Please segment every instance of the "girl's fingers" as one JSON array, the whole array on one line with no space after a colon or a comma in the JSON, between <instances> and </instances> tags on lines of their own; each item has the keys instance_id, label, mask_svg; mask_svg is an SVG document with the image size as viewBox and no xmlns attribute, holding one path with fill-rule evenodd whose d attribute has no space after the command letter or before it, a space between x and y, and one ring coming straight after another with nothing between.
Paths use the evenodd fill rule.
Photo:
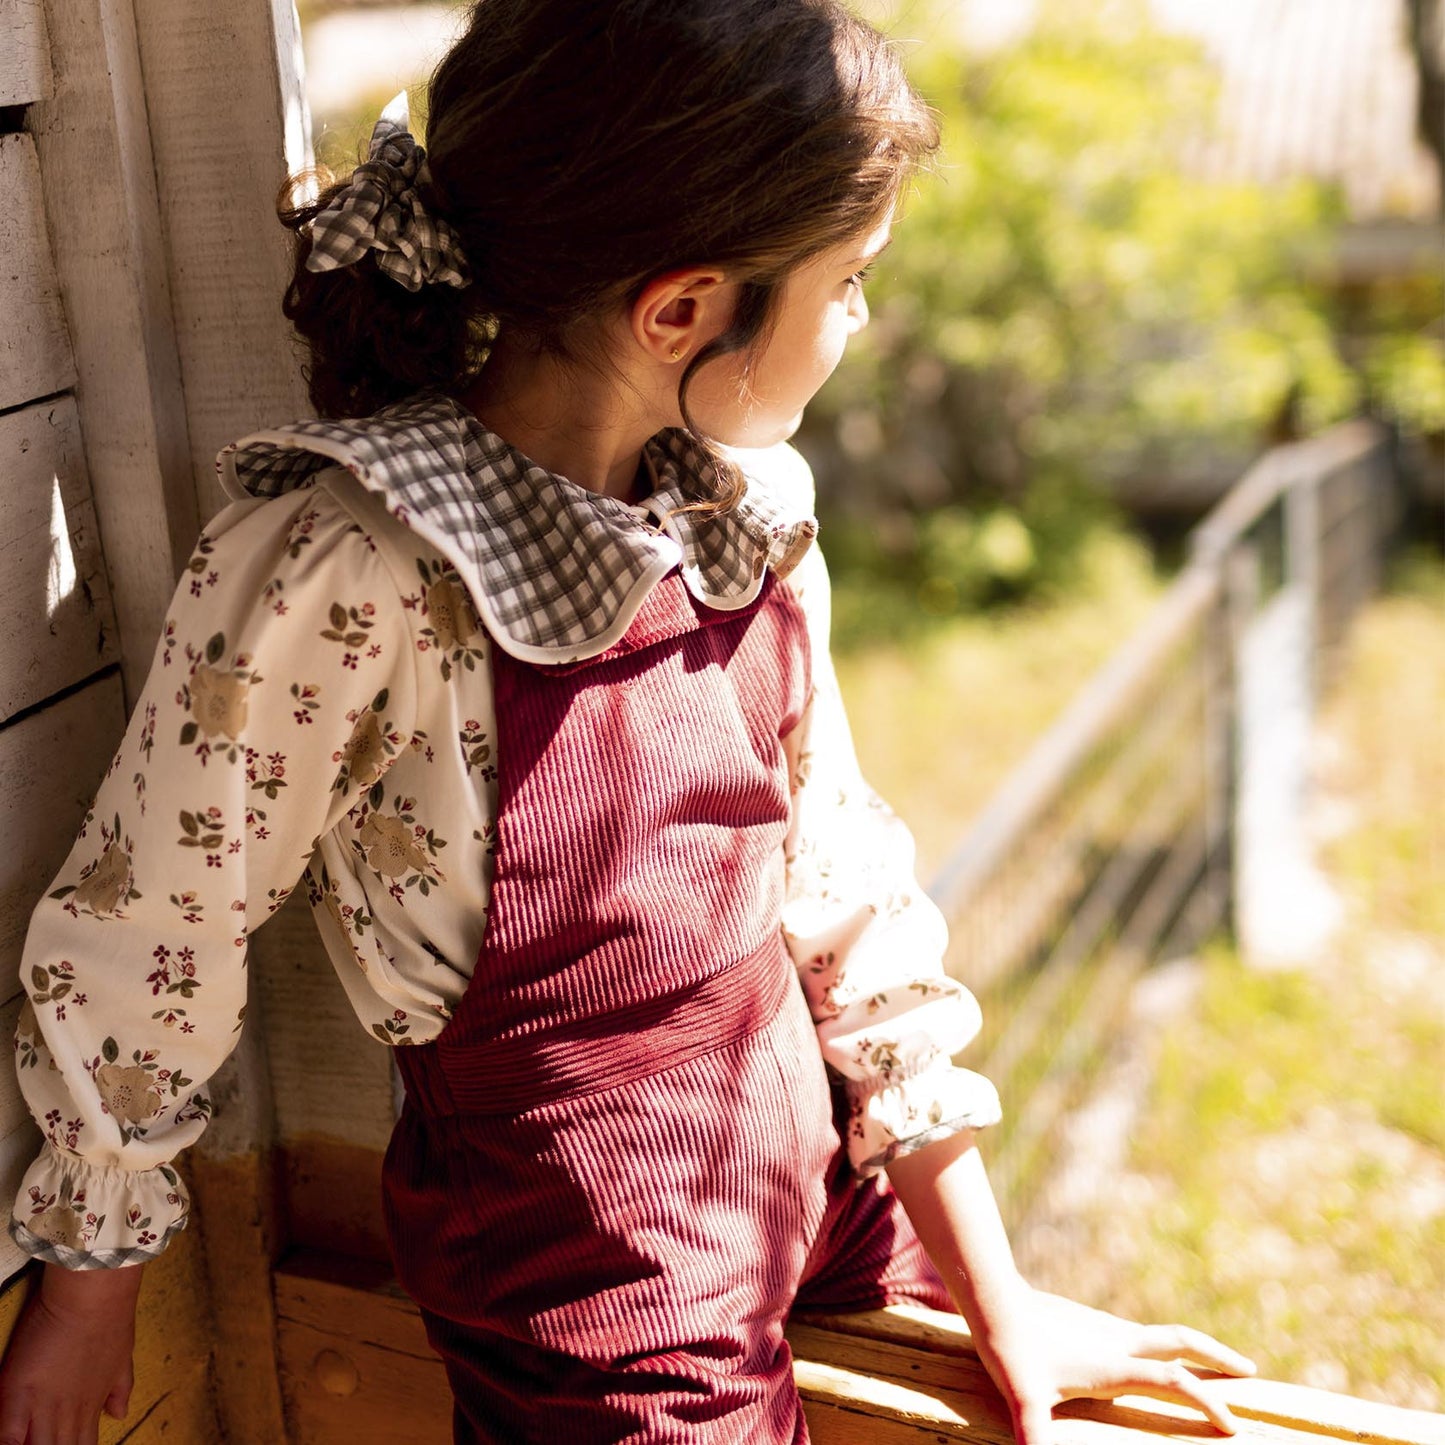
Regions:
<instances>
[{"instance_id":1,"label":"girl's fingers","mask_svg":"<svg viewBox=\"0 0 1445 1445\"><path fill-rule=\"evenodd\" d=\"M1093 1394L1095 1398L1114 1398L1122 1394L1138 1394L1194 1406L1224 1433L1233 1434L1238 1431L1238 1422L1222 1400L1217 1399L1213 1391L1181 1364L1139 1360Z\"/></svg>"},{"instance_id":2,"label":"girl's fingers","mask_svg":"<svg viewBox=\"0 0 1445 1445\"><path fill-rule=\"evenodd\" d=\"M25 1445L28 1423L28 1409L13 1389L0 1396L0 1445Z\"/></svg>"},{"instance_id":3,"label":"girl's fingers","mask_svg":"<svg viewBox=\"0 0 1445 1445\"><path fill-rule=\"evenodd\" d=\"M1039 1406L1024 1406L1015 1415L1015 1433L1017 1445L1052 1445L1053 1427L1053 1418L1051 1409Z\"/></svg>"},{"instance_id":4,"label":"girl's fingers","mask_svg":"<svg viewBox=\"0 0 1445 1445\"><path fill-rule=\"evenodd\" d=\"M42 1407L32 1414L29 1424L29 1434L24 1437L28 1445L59 1445L53 1411L47 1411Z\"/></svg>"},{"instance_id":5,"label":"girl's fingers","mask_svg":"<svg viewBox=\"0 0 1445 1445\"><path fill-rule=\"evenodd\" d=\"M1143 1326L1132 1352L1138 1358L1153 1360L1185 1359L1192 1363L1237 1376L1254 1374L1256 1367L1249 1358L1199 1330L1181 1325Z\"/></svg>"}]
</instances>

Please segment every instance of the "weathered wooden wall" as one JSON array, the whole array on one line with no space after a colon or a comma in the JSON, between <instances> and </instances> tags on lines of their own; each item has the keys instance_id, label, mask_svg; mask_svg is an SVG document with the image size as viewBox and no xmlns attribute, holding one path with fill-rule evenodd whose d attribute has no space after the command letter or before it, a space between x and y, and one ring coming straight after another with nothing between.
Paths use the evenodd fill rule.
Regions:
<instances>
[{"instance_id":1,"label":"weathered wooden wall","mask_svg":"<svg viewBox=\"0 0 1445 1445\"><path fill-rule=\"evenodd\" d=\"M308 414L298 360L280 308L290 241L274 217L275 192L285 172L309 161L309 130L302 92L299 29L291 0L223 7L192 0L137 6L130 0L13 0L0 8L0 418L0 598L7 634L0 660L0 809L6 843L0 863L0 1037L7 1047L23 995L16 972L31 911L68 852L145 678L175 581L202 524L222 503L212 464L218 447L253 428ZM261 988L255 989L247 1038L210 1088L217 1112L204 1144L181 1162L196 1195L198 1221L147 1272L139 1324L137 1390L127 1422L107 1422L103 1440L282 1443L287 1436L275 1374L271 1266L286 1241L284 1152L278 1154ZM370 1124L341 1126L336 1142L367 1166L392 1112L389 1058L368 1049L372 1089L356 1094L352 1060L365 1040L353 1021L349 1030L281 1030L285 1130L311 1136L358 1097L374 1107ZM289 945L260 950L275 966L275 1007L285 1013L293 993L318 996L329 1019L343 1023L322 982L331 972L312 936L293 926ZM8 1064L0 1068L0 1203L6 1208L40 1141ZM37 1271L0 1236L0 1340L7 1337ZM333 1053L341 1085L310 1111L293 1103L301 1053L324 1076Z\"/></svg>"}]
</instances>

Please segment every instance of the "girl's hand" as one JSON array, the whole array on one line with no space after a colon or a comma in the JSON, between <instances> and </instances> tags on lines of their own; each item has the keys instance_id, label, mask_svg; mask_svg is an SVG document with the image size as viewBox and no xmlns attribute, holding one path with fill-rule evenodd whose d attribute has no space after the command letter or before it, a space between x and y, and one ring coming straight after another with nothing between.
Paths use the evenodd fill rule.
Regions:
<instances>
[{"instance_id":1,"label":"girl's hand","mask_svg":"<svg viewBox=\"0 0 1445 1445\"><path fill-rule=\"evenodd\" d=\"M987 1326L974 1332L974 1344L1009 1407L1017 1445L1046 1445L1052 1434L1052 1407L1071 1398L1111 1399L1123 1394L1142 1395L1194 1406L1224 1433L1232 1434L1239 1428L1234 1416L1211 1388L1177 1361L1183 1360L1231 1375L1253 1375L1253 1362L1206 1334L1181 1325L1142 1325L1023 1285L1004 1310L993 1312Z\"/></svg>"},{"instance_id":2,"label":"girl's hand","mask_svg":"<svg viewBox=\"0 0 1445 1445\"><path fill-rule=\"evenodd\" d=\"M132 1363L136 1302L143 1266L75 1272L47 1262L39 1288L33 1290L13 1333L0 1370L0 1445L97 1445L101 1409L118 1419L125 1416L133 1381Z\"/></svg>"},{"instance_id":3,"label":"girl's hand","mask_svg":"<svg viewBox=\"0 0 1445 1445\"><path fill-rule=\"evenodd\" d=\"M1250 1360L1198 1331L1179 1326L1143 1326L1031 1288L1020 1276L972 1134L964 1131L899 1157L888 1166L888 1175L924 1245L969 1324L979 1355L1008 1404L1018 1445L1049 1445L1052 1407L1071 1398L1109 1399L1125 1394L1140 1394L1193 1405L1226 1434L1238 1428L1225 1403L1177 1361L1182 1359L1233 1375L1254 1374Z\"/></svg>"}]
</instances>

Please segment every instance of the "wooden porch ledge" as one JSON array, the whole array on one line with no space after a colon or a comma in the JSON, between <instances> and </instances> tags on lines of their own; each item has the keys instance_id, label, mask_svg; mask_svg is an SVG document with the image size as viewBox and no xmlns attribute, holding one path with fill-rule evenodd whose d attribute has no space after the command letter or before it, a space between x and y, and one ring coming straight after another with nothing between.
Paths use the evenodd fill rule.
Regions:
<instances>
[{"instance_id":1,"label":"wooden porch ledge","mask_svg":"<svg viewBox=\"0 0 1445 1445\"><path fill-rule=\"evenodd\" d=\"M279 1360L294 1445L445 1445L450 1439L450 1398L441 1364L431 1351L415 1309L382 1265L304 1251L288 1257L275 1271ZM948 1445L952 1442L1013 1445L1007 1410L976 1356L963 1320L928 1310L899 1307L847 1316L812 1316L789 1327L795 1370L814 1445ZM1220 1387L1242 1425L1236 1440L1320 1445L1320 1437L1378 1445L1445 1445L1445 1417L1267 1380L1221 1380ZM1055 1445L1138 1445L1161 1438L1227 1440L1194 1413L1151 1399L1133 1398L1117 1402L1073 1402L1056 1414Z\"/></svg>"}]
</instances>

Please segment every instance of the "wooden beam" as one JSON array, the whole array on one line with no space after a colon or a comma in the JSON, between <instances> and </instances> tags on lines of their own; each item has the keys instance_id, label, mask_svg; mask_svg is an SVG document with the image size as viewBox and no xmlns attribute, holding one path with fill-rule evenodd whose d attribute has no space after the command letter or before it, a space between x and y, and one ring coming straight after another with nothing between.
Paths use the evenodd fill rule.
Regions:
<instances>
[{"instance_id":1,"label":"wooden beam","mask_svg":"<svg viewBox=\"0 0 1445 1445\"><path fill-rule=\"evenodd\" d=\"M212 1102L212 1122L182 1162L206 1243L205 1259L212 1303L216 1398L227 1445L283 1445L287 1433L276 1365L276 1322L271 1270L285 1243L279 1184L279 1162L274 1145L274 1110L262 1043L263 1023L251 970L246 1024L238 1047L206 1087Z\"/></svg>"},{"instance_id":2,"label":"wooden beam","mask_svg":"<svg viewBox=\"0 0 1445 1445\"><path fill-rule=\"evenodd\" d=\"M33 139L24 133L0 134L0 258L0 318L0 409L17 406L33 398L60 391L73 383L75 372L45 216L40 171Z\"/></svg>"},{"instance_id":3,"label":"wooden beam","mask_svg":"<svg viewBox=\"0 0 1445 1445\"><path fill-rule=\"evenodd\" d=\"M124 718L119 677L109 673L44 709L27 715L0 731L0 834L7 842L0 854L0 998L10 998L18 992L18 968L32 910L73 847L82 818L91 803L123 733Z\"/></svg>"},{"instance_id":4,"label":"wooden beam","mask_svg":"<svg viewBox=\"0 0 1445 1445\"><path fill-rule=\"evenodd\" d=\"M390 1277L388 1268L306 1251L284 1261L275 1278L278 1317L278 1357L294 1445L391 1445L403 1439L410 1445L441 1445L451 1439L451 1398L441 1361L431 1350L415 1308Z\"/></svg>"},{"instance_id":5,"label":"wooden beam","mask_svg":"<svg viewBox=\"0 0 1445 1445\"><path fill-rule=\"evenodd\" d=\"M213 467L218 448L259 427L311 415L290 328L280 310L291 272L289 235L277 220L274 200L285 175L311 161L310 119L305 105L300 29L293 0L219 6L212 0L167 0L166 4L134 7L150 138L159 185L159 216L168 263L168 289L184 390L183 407L196 500L191 510L206 519L224 503Z\"/></svg>"},{"instance_id":6,"label":"wooden beam","mask_svg":"<svg viewBox=\"0 0 1445 1445\"><path fill-rule=\"evenodd\" d=\"M53 78L51 92L28 107L24 122L37 151L49 236L75 364L75 389L92 487L117 615L127 696L133 701L139 694L175 583L198 530L183 391L173 331L167 269L135 33L135 12L130 0L52 0L46 10Z\"/></svg>"},{"instance_id":7,"label":"wooden beam","mask_svg":"<svg viewBox=\"0 0 1445 1445\"><path fill-rule=\"evenodd\" d=\"M25 0L0 8L0 106L25 105L50 95L52 80L44 8L37 0Z\"/></svg>"},{"instance_id":8,"label":"wooden beam","mask_svg":"<svg viewBox=\"0 0 1445 1445\"><path fill-rule=\"evenodd\" d=\"M450 1438L450 1403L442 1367L428 1345L417 1312L383 1267L316 1252L300 1252L282 1262L276 1277L282 1368L296 1445L386 1445L403 1438L411 1445L441 1445ZM1014 1445L1007 1409L980 1361L961 1317L912 1306L856 1314L800 1316L787 1326L795 1373L814 1445L945 1445L951 1441ZM1276 1382L1219 1379L1216 1387L1242 1422L1239 1442L1257 1441L1272 1445L1320 1445L1321 1437L1370 1445L1445 1445L1445 1418ZM1054 1435L1060 1445L1152 1445L1162 1439L1218 1440L1217 1432L1190 1409L1140 1397L1112 1402L1075 1401L1057 1411Z\"/></svg>"}]
</instances>

